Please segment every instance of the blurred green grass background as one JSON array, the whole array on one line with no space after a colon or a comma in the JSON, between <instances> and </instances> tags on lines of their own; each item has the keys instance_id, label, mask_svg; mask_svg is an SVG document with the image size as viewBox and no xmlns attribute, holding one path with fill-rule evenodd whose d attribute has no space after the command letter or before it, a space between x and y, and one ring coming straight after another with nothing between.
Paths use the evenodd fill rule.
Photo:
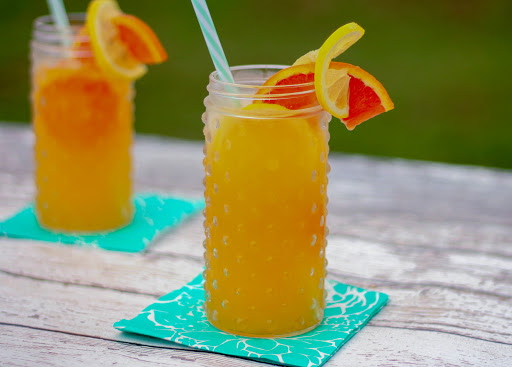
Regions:
<instances>
[{"instance_id":1,"label":"blurred green grass background","mask_svg":"<svg viewBox=\"0 0 512 367\"><path fill-rule=\"evenodd\" d=\"M331 150L335 151L512 168L512 105L510 92L512 56L512 0L441 0L419 1L391 0L315 0L222 0L208 3L230 64L291 64L298 56L318 47L336 28L350 21L356 21L367 30L365 36L340 59L361 66L384 83L397 109L374 118L349 133L335 118L331 123ZM150 67L150 72L136 83L136 128L138 132L164 135L190 139L203 139L201 117L208 78L213 66L189 0L153 1L118 0L124 12L136 14L151 25L168 51L171 60L161 65ZM33 18L48 13L45 0L25 0L21 1L1 1L0 6L0 34L4 35L0 55L0 120L26 123L30 120L28 48ZM65 0L67 10L77 12L85 11L88 1Z\"/></svg>"}]
</instances>

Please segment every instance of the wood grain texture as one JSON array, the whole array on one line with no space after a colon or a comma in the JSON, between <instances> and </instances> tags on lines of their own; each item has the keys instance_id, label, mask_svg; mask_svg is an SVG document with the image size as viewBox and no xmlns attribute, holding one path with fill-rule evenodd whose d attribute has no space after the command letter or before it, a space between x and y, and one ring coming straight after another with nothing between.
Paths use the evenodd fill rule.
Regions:
<instances>
[{"instance_id":1,"label":"wood grain texture","mask_svg":"<svg viewBox=\"0 0 512 367\"><path fill-rule=\"evenodd\" d=\"M108 289L128 293L158 297L180 286L194 278L202 269L202 257L194 255L185 256L181 255L163 256L150 253L143 257L131 254L113 253L92 249L41 243L36 244L29 241L0 241L4 255L0 260L0 272L15 277L11 281L21 281L27 278L38 281L48 281L52 283L85 286L99 289L103 292ZM512 344L512 332L506 328L512 324L512 297L508 297L450 286L416 284L409 282L381 281L379 274L360 274L356 264L354 272L360 276L354 276L346 269L346 265L355 263L329 254L331 260L328 270L332 279L387 293L391 299L391 303L375 318L371 321L371 325L422 329L450 333L491 341ZM392 265L398 263L386 257L382 262ZM51 298L52 292L60 292L50 287L47 297ZM19 287L27 288L36 286L31 282ZM44 264L40 264L41 257L47 259ZM19 260L12 263L13 257ZM110 303L107 297L105 304ZM401 272L397 277L403 277ZM20 319L16 322L26 322ZM5 303L4 308L10 307Z\"/></svg>"},{"instance_id":2,"label":"wood grain texture","mask_svg":"<svg viewBox=\"0 0 512 367\"><path fill-rule=\"evenodd\" d=\"M328 189L330 201L328 223L333 234L343 234L365 239L404 244L411 246L445 247L449 246L461 249L512 255L512 176L509 171L393 159L371 159L364 156L331 154L330 163L332 167ZM201 197L203 188L202 144L197 142L187 142L171 139L144 136L137 139L135 150L135 181L137 190L154 190ZM32 171L32 135L27 128L0 124L0 174L0 198L9 200L12 205L21 205L33 196Z\"/></svg>"},{"instance_id":3,"label":"wood grain texture","mask_svg":"<svg viewBox=\"0 0 512 367\"><path fill-rule=\"evenodd\" d=\"M509 366L512 353L512 175L510 171L391 159L381 159L336 154L330 156L329 209L328 224L330 232L327 254L330 277L340 281L390 294L391 303L327 364L333 366ZM255 365L255 362L183 349L177 345L116 332L110 325L117 320L133 316L160 296L190 280L202 269L202 216L197 216L156 241L144 254L128 254L24 240L0 239L0 356L9 366L46 365L69 366L111 364L152 366ZM135 149L135 186L138 191L154 191L194 197L202 197L202 143L143 136L137 137ZM34 190L32 179L32 135L28 128L0 123L0 221L31 201Z\"/></svg>"},{"instance_id":4,"label":"wood grain texture","mask_svg":"<svg viewBox=\"0 0 512 367\"><path fill-rule=\"evenodd\" d=\"M7 366L23 366L46 365L62 367L119 365L128 367L135 366L173 366L177 367L200 366L242 366L266 366L257 362L193 350L179 350L155 346L146 346L147 342L144 338L134 339L120 343L106 339L52 332L42 330L4 325L0 325L0 347L5 351L2 356ZM508 367L508 351L493 343L475 340L468 345L463 337L442 335L432 332L377 328L367 327L350 341L351 348L343 348L324 366L329 367L341 366L345 367L364 366L370 367L395 366L428 366L439 367L460 366L477 367L481 366Z\"/></svg>"},{"instance_id":5,"label":"wood grain texture","mask_svg":"<svg viewBox=\"0 0 512 367\"><path fill-rule=\"evenodd\" d=\"M255 366L260 364L252 361L197 351L192 352L173 348L143 345L147 341L143 338L126 341L121 343L106 339L79 335L71 335L64 333L6 325L0 325L0 345L5 351L2 362L7 366L26 366L43 365L67 367L78 366L105 366L109 365L130 366L174 366L178 367L207 366Z\"/></svg>"}]
</instances>

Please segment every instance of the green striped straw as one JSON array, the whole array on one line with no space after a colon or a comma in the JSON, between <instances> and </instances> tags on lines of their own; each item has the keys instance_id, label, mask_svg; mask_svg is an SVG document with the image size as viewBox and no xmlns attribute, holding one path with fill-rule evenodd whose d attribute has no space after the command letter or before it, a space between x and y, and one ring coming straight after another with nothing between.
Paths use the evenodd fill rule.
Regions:
<instances>
[{"instance_id":1,"label":"green striped straw","mask_svg":"<svg viewBox=\"0 0 512 367\"><path fill-rule=\"evenodd\" d=\"M205 0L191 0L208 48L213 62L221 80L225 82L234 83L234 80L232 75L225 55L222 47Z\"/></svg>"},{"instance_id":2,"label":"green striped straw","mask_svg":"<svg viewBox=\"0 0 512 367\"><path fill-rule=\"evenodd\" d=\"M52 15L52 17L55 23L57 28L61 33L63 37L63 42L62 42L64 46L68 46L70 44L70 40L65 37L70 34L70 26L66 11L62 0L47 0L48 6Z\"/></svg>"}]
</instances>

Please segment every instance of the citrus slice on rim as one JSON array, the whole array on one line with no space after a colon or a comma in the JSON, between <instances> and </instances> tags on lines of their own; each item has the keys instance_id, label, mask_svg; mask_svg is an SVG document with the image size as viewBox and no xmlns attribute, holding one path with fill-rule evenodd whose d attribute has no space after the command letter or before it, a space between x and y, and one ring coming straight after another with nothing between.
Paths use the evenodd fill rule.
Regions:
<instances>
[{"instance_id":1,"label":"citrus slice on rim","mask_svg":"<svg viewBox=\"0 0 512 367\"><path fill-rule=\"evenodd\" d=\"M117 29L112 20L117 17L123 14L115 0L93 0L89 5L87 12L86 26L89 33L92 47L98 66L107 73L115 77L133 80L139 78L146 73L147 69L145 65L135 58L119 37Z\"/></svg>"},{"instance_id":2,"label":"citrus slice on rim","mask_svg":"<svg viewBox=\"0 0 512 367\"><path fill-rule=\"evenodd\" d=\"M135 16L126 14L122 14L112 18L112 22L117 29L120 40L125 44L133 57L144 64L155 64L163 62L167 59L167 54L155 33L153 31L145 22Z\"/></svg>"},{"instance_id":3,"label":"citrus slice on rim","mask_svg":"<svg viewBox=\"0 0 512 367\"><path fill-rule=\"evenodd\" d=\"M369 119L377 115L395 108L386 90L383 86L377 79L367 72L359 67L347 63L339 62L331 62L328 70L345 70L349 77L349 97L348 101L349 109L349 113L347 117L340 118L349 130L353 130L356 126Z\"/></svg>"},{"instance_id":4,"label":"citrus slice on rim","mask_svg":"<svg viewBox=\"0 0 512 367\"><path fill-rule=\"evenodd\" d=\"M314 74L315 64L311 63L302 65L289 67L281 70L270 77L262 86L258 91L256 95L268 95L270 99L266 100L257 99L255 103L277 104L287 108L293 110L311 107L317 104L317 100L314 91Z\"/></svg>"},{"instance_id":5,"label":"citrus slice on rim","mask_svg":"<svg viewBox=\"0 0 512 367\"><path fill-rule=\"evenodd\" d=\"M316 58L315 63L315 88L318 100L324 109L335 117L344 118L348 116L349 112L346 96L341 93L333 93L333 90L340 89L342 85L345 91L348 89L348 80L345 75L344 80L334 81L338 84L333 86L333 75L336 76L336 72L329 68L332 59L338 56L360 39L364 33L364 29L355 23L348 23L337 30L326 40L317 52L313 51L298 59L296 62L302 62L301 59L311 59Z\"/></svg>"},{"instance_id":6,"label":"citrus slice on rim","mask_svg":"<svg viewBox=\"0 0 512 367\"><path fill-rule=\"evenodd\" d=\"M314 64L319 58L323 60L329 60L329 62L344 52L361 38L364 34L365 30L356 23L352 22L339 28L329 36L320 49L311 51L297 59L292 66L313 62Z\"/></svg>"},{"instance_id":7,"label":"citrus slice on rim","mask_svg":"<svg viewBox=\"0 0 512 367\"><path fill-rule=\"evenodd\" d=\"M289 67L281 70L268 79L259 90L257 94L263 94L272 95L273 99L265 100L262 103L277 104L293 110L298 109L302 109L315 106L318 102L316 93L311 93L314 89L315 71L315 63L308 63ZM329 70L325 78L327 86L327 94L336 102L340 104L345 108L347 99L348 81L346 70L342 69ZM289 95L281 97L280 94L284 94Z\"/></svg>"},{"instance_id":8,"label":"citrus slice on rim","mask_svg":"<svg viewBox=\"0 0 512 367\"><path fill-rule=\"evenodd\" d=\"M305 64L310 63L315 63L318 55L318 51L320 50L313 50L297 59L292 65L293 66Z\"/></svg>"}]
</instances>

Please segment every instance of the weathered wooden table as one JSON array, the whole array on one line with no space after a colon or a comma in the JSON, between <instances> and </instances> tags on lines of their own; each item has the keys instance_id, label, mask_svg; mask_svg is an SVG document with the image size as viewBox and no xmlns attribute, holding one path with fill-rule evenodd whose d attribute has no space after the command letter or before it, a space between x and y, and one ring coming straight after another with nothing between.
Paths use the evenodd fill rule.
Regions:
<instances>
[{"instance_id":1,"label":"weathered wooden table","mask_svg":"<svg viewBox=\"0 0 512 367\"><path fill-rule=\"evenodd\" d=\"M328 362L327 366L512 366L512 173L505 171L393 159L387 160L348 155L331 154L328 224L330 228L328 251L330 277L343 282L384 292L390 295L390 304ZM134 316L158 297L184 284L202 270L202 219L200 215L155 242L145 254L130 254L33 241L0 238L0 365L13 366L53 365L58 366L256 366L258 362L187 349L177 345L120 333L111 327L114 321ZM140 136L135 147L136 189L202 197L202 143ZM32 136L28 127L0 124L0 219L5 218L30 201L34 191L32 179Z\"/></svg>"}]
</instances>

